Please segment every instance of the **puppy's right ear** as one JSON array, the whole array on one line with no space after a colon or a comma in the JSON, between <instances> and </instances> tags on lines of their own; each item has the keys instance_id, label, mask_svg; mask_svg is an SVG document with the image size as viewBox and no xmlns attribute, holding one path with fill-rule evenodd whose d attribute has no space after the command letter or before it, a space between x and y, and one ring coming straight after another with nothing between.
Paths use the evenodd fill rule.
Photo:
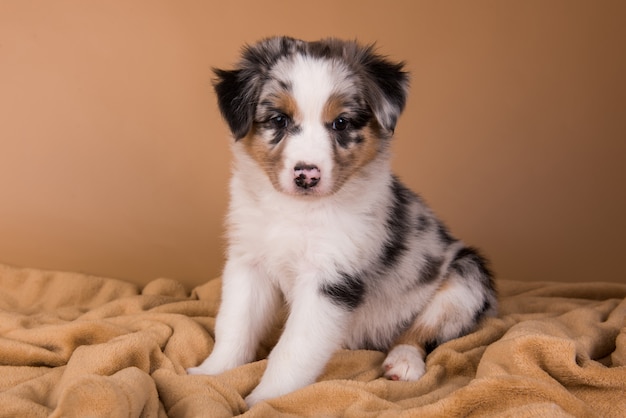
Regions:
<instances>
[{"instance_id":1,"label":"puppy's right ear","mask_svg":"<svg viewBox=\"0 0 626 418\"><path fill-rule=\"evenodd\" d=\"M216 76L214 87L217 94L219 108L229 127L235 139L239 140L248 134L253 125L256 108L264 81L273 65L281 58L294 53L298 48L303 46L303 42L289 37L274 37L265 39L254 45L244 47L241 60L234 70L227 70L213 69Z\"/></svg>"},{"instance_id":2,"label":"puppy's right ear","mask_svg":"<svg viewBox=\"0 0 626 418\"><path fill-rule=\"evenodd\" d=\"M214 83L214 87L217 95L218 105L222 115L226 121L235 139L238 140L244 137L251 129L254 117L256 102L256 97L258 93L254 81L250 79L249 74L246 77L246 71L241 69L231 70L227 70L213 69L217 78Z\"/></svg>"}]
</instances>

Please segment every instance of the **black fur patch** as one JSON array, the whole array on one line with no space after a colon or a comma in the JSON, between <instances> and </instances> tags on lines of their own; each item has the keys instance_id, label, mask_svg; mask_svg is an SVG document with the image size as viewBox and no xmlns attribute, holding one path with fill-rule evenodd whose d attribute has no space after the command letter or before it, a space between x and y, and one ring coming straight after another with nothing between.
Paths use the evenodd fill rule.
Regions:
<instances>
[{"instance_id":1,"label":"black fur patch","mask_svg":"<svg viewBox=\"0 0 626 418\"><path fill-rule=\"evenodd\" d=\"M479 310L475 312L474 319L473 323L478 323L492 307L492 305L489 299L487 297Z\"/></svg>"},{"instance_id":2,"label":"black fur patch","mask_svg":"<svg viewBox=\"0 0 626 418\"><path fill-rule=\"evenodd\" d=\"M350 122L350 127L356 130L359 130L365 127L371 120L373 116L370 109L365 107L359 107L358 105L350 106L355 109L347 115Z\"/></svg>"},{"instance_id":3,"label":"black fur patch","mask_svg":"<svg viewBox=\"0 0 626 418\"><path fill-rule=\"evenodd\" d=\"M431 256L426 256L422 267L419 275L419 279L420 283L430 283L437 279L440 274L440 270L443 263L443 259Z\"/></svg>"},{"instance_id":4,"label":"black fur patch","mask_svg":"<svg viewBox=\"0 0 626 418\"><path fill-rule=\"evenodd\" d=\"M409 215L409 205L414 197L413 193L402 185L398 179L394 177L392 186L393 198L393 203L390 209L387 219L388 240L383 244L382 261L386 267L392 267L407 250L407 238L409 230L409 225L408 221Z\"/></svg>"},{"instance_id":5,"label":"black fur patch","mask_svg":"<svg viewBox=\"0 0 626 418\"><path fill-rule=\"evenodd\" d=\"M419 234L427 230L430 226L430 222L429 218L425 215L424 214L420 214L417 219L416 230Z\"/></svg>"},{"instance_id":6,"label":"black fur patch","mask_svg":"<svg viewBox=\"0 0 626 418\"><path fill-rule=\"evenodd\" d=\"M218 104L222 115L226 121L235 139L240 139L247 134L252 124L255 110L255 102L247 97L253 92L244 93L251 88L247 80L242 77L243 70L238 70L228 71L216 69L214 71L218 79L214 86L218 99Z\"/></svg>"},{"instance_id":7,"label":"black fur patch","mask_svg":"<svg viewBox=\"0 0 626 418\"><path fill-rule=\"evenodd\" d=\"M327 128L339 146L343 148L348 148L351 144L363 142L363 136L361 131L371 120L373 116L371 112L368 108L359 108L359 99L346 104L347 107L353 109L341 117L349 121L346 130L338 131L332 129L333 122L327 123Z\"/></svg>"},{"instance_id":8,"label":"black fur patch","mask_svg":"<svg viewBox=\"0 0 626 418\"><path fill-rule=\"evenodd\" d=\"M350 275L342 272L341 276L341 280L335 283L326 283L321 286L321 292L332 300L332 302L351 311L357 308L362 301L365 293L365 285L362 279L359 275Z\"/></svg>"},{"instance_id":9,"label":"black fur patch","mask_svg":"<svg viewBox=\"0 0 626 418\"><path fill-rule=\"evenodd\" d=\"M439 223L437 227L437 234L440 241L446 245L450 245L456 241L456 239L451 235L446 227L443 223Z\"/></svg>"},{"instance_id":10,"label":"black fur patch","mask_svg":"<svg viewBox=\"0 0 626 418\"><path fill-rule=\"evenodd\" d=\"M374 54L370 54L363 62L365 68L370 79L374 81L376 87L371 87L368 90L369 102L374 109L375 113L381 113L380 109L376 109L380 104L387 100L396 110L389 121L381 120L384 129L391 131L395 129L397 118L405 107L406 99L406 86L408 83L408 74L402 71L404 63L392 63Z\"/></svg>"},{"instance_id":11,"label":"black fur patch","mask_svg":"<svg viewBox=\"0 0 626 418\"><path fill-rule=\"evenodd\" d=\"M292 124L285 128L267 128L273 131L273 134L270 141L269 140L270 145L276 145L280 143L288 134L293 135L297 134L301 131L301 127L298 125Z\"/></svg>"},{"instance_id":12,"label":"black fur patch","mask_svg":"<svg viewBox=\"0 0 626 418\"><path fill-rule=\"evenodd\" d=\"M270 145L276 145L282 141L286 135L287 135L288 131L287 129L275 129L273 133L272 139L269 141Z\"/></svg>"},{"instance_id":13,"label":"black fur patch","mask_svg":"<svg viewBox=\"0 0 626 418\"><path fill-rule=\"evenodd\" d=\"M456 254L451 262L450 267L451 270L456 272L461 276L465 276L469 274L473 271L477 271L482 276L490 282L484 284L490 284L492 275L488 267L486 261L474 247L462 247Z\"/></svg>"},{"instance_id":14,"label":"black fur patch","mask_svg":"<svg viewBox=\"0 0 626 418\"><path fill-rule=\"evenodd\" d=\"M331 131L334 139L340 147L344 148L348 148L350 144L356 143L357 144L363 142L363 137L358 132L351 130L344 130L346 131L336 132Z\"/></svg>"},{"instance_id":15,"label":"black fur patch","mask_svg":"<svg viewBox=\"0 0 626 418\"><path fill-rule=\"evenodd\" d=\"M431 341L427 341L424 345L424 349L427 355L431 353L433 351L439 346L439 342L436 340L429 340Z\"/></svg>"}]
</instances>

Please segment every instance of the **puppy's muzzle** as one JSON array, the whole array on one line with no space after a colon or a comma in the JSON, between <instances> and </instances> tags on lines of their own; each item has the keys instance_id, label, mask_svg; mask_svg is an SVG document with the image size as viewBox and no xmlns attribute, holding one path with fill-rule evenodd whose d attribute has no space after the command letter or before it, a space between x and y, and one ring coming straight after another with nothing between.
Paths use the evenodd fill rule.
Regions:
<instances>
[{"instance_id":1,"label":"puppy's muzzle","mask_svg":"<svg viewBox=\"0 0 626 418\"><path fill-rule=\"evenodd\" d=\"M294 168L294 181L297 187L303 189L307 189L315 187L319 182L321 178L321 173L319 168L315 165L303 163L298 163Z\"/></svg>"}]
</instances>

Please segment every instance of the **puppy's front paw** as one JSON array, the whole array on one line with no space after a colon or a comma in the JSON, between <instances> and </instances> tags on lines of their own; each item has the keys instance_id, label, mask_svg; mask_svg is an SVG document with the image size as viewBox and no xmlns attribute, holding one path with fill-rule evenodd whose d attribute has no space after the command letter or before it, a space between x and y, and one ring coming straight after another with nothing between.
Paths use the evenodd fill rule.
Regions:
<instances>
[{"instance_id":1,"label":"puppy's front paw","mask_svg":"<svg viewBox=\"0 0 626 418\"><path fill-rule=\"evenodd\" d=\"M260 402L277 397L283 394L284 391L277 390L276 388L265 388L261 382L245 399L245 401L249 409L250 408Z\"/></svg>"},{"instance_id":2,"label":"puppy's front paw","mask_svg":"<svg viewBox=\"0 0 626 418\"><path fill-rule=\"evenodd\" d=\"M392 380L409 381L414 381L419 379L425 372L425 363L421 352L414 346L402 344L394 347L389 353L383 363L383 367L385 371L384 376Z\"/></svg>"},{"instance_id":3,"label":"puppy's front paw","mask_svg":"<svg viewBox=\"0 0 626 418\"><path fill-rule=\"evenodd\" d=\"M217 375L229 369L227 362L213 356L209 356L206 360L197 367L193 367L186 369L187 373L190 375ZM231 368L235 367L237 365L233 365Z\"/></svg>"},{"instance_id":4,"label":"puppy's front paw","mask_svg":"<svg viewBox=\"0 0 626 418\"><path fill-rule=\"evenodd\" d=\"M248 407L249 408L250 408L256 404L266 399L268 398L266 398L254 393L254 390L252 393L245 398L245 402Z\"/></svg>"},{"instance_id":5,"label":"puppy's front paw","mask_svg":"<svg viewBox=\"0 0 626 418\"><path fill-rule=\"evenodd\" d=\"M192 375L209 375L213 374L203 368L199 366L198 367L194 367L188 368L186 370L187 374Z\"/></svg>"},{"instance_id":6,"label":"puppy's front paw","mask_svg":"<svg viewBox=\"0 0 626 418\"><path fill-rule=\"evenodd\" d=\"M272 379L270 375L268 378L267 370L261 381L245 399L248 409L260 402L279 397L305 386L309 382L296 385L288 384L288 382L292 381L292 377L286 372L281 375L283 379Z\"/></svg>"}]
</instances>

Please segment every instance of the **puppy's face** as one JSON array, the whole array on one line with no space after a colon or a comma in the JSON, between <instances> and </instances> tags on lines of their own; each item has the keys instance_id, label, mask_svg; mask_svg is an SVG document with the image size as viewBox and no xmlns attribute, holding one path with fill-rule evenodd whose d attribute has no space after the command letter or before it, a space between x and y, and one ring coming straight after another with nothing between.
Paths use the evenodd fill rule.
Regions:
<instances>
[{"instance_id":1,"label":"puppy's face","mask_svg":"<svg viewBox=\"0 0 626 418\"><path fill-rule=\"evenodd\" d=\"M385 150L405 101L407 85L407 74L401 71L401 64L393 64L374 54L371 48L362 48L355 43L332 40L310 43L287 38L272 38L246 49L239 67L232 71L217 70L218 79L216 86L220 108L236 139L265 172L276 189L287 194L306 196L322 196L335 193L352 177L356 175Z\"/></svg>"}]
</instances>

